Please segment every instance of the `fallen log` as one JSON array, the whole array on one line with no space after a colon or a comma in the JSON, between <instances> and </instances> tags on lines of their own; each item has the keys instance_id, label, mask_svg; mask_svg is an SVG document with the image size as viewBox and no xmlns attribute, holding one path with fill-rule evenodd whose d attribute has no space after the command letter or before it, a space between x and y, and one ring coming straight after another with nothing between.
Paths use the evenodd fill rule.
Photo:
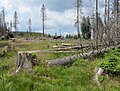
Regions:
<instances>
[{"instance_id":1,"label":"fallen log","mask_svg":"<svg viewBox=\"0 0 120 91\"><path fill-rule=\"evenodd\" d=\"M103 48L103 49L92 51L88 52L90 53L85 53L77 55L67 57L63 58L56 59L52 60L47 60L46 59L45 64L47 67L56 66L62 66L67 65L74 62L76 60L74 59L83 58L89 58L97 56L106 52L112 48Z\"/></svg>"},{"instance_id":2,"label":"fallen log","mask_svg":"<svg viewBox=\"0 0 120 91\"><path fill-rule=\"evenodd\" d=\"M67 51L73 49L81 49L90 48L94 48L95 50L96 46L97 45L91 45L93 46L89 45L83 45L79 46L67 46L63 47L63 46L58 48L58 46L53 47L57 49L54 49L54 51ZM100 44L97 46L102 47L107 47L109 45L100 45Z\"/></svg>"},{"instance_id":3,"label":"fallen log","mask_svg":"<svg viewBox=\"0 0 120 91\"><path fill-rule=\"evenodd\" d=\"M90 47L87 45L83 45L85 46L77 46L67 47L63 47L54 49L54 51L66 51L72 49L80 49Z\"/></svg>"},{"instance_id":4,"label":"fallen log","mask_svg":"<svg viewBox=\"0 0 120 91\"><path fill-rule=\"evenodd\" d=\"M74 54L74 56L67 57L65 58L61 58L53 60L47 60L46 59L45 64L47 67L56 66L63 65L67 65L71 63L73 63L73 61L77 58Z\"/></svg>"}]
</instances>

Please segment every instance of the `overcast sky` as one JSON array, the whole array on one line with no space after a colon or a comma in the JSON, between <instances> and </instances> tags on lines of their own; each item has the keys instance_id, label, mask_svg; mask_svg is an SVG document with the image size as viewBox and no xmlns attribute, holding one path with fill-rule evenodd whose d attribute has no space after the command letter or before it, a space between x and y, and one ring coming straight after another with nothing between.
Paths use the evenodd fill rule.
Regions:
<instances>
[{"instance_id":1,"label":"overcast sky","mask_svg":"<svg viewBox=\"0 0 120 91\"><path fill-rule=\"evenodd\" d=\"M62 34L71 33L76 33L76 30L74 25L76 16L75 5L76 0L0 0L0 10L5 9L6 19L6 21L13 21L14 12L17 11L19 23L19 30L22 31L27 31L28 29L28 19L31 18L32 22L32 31L37 31L42 32L42 26L41 11L42 4L44 4L46 8L46 18L45 29L45 33L53 34L58 33L59 36L59 32L61 28L62 32ZM94 12L94 8L95 0L83 0L83 6L82 11L84 15L89 15L93 13ZM103 4L104 0L98 0L99 2L99 11L102 12L103 12ZM103 14L100 15L103 16Z\"/></svg>"}]
</instances>

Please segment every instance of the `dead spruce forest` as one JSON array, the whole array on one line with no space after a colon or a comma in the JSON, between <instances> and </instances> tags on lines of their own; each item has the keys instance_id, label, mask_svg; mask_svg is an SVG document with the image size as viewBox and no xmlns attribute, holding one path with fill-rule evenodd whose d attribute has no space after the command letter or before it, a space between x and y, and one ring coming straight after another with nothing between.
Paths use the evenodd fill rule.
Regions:
<instances>
[{"instance_id":1,"label":"dead spruce forest","mask_svg":"<svg viewBox=\"0 0 120 91\"><path fill-rule=\"evenodd\" d=\"M19 16L16 10L13 15L14 19L13 21L6 21L6 17L5 10L0 11L0 91L120 91L120 0L103 0L104 6L104 16L101 16L101 12L99 11L99 7L100 3L97 2L100 0L89 0L92 4L94 3L94 11L92 15L82 15L82 9L84 0L75 0L75 21L73 26L75 27L77 33L75 35L69 34L63 35L64 30L60 30L60 34L55 33L54 35L46 33L46 23L47 19L44 18L48 17L46 13L47 6L43 4L41 7L41 15L40 19L42 23L42 32L34 32L34 29L32 29L32 21L30 17L28 20L28 27L27 25L28 30L21 32L18 27L19 23Z\"/></svg>"}]
</instances>

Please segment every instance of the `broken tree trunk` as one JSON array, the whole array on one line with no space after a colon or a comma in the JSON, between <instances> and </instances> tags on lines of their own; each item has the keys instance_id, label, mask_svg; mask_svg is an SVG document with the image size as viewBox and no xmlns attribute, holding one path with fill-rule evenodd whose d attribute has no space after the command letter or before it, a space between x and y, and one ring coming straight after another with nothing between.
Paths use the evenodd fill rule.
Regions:
<instances>
[{"instance_id":1,"label":"broken tree trunk","mask_svg":"<svg viewBox=\"0 0 120 91\"><path fill-rule=\"evenodd\" d=\"M37 61L38 63L37 58L37 57L32 55L32 51L31 53L29 52L18 52L18 58L16 62L16 72L15 73L19 72L21 70L19 69L24 69L29 72L32 73L33 73L33 66L37 65Z\"/></svg>"},{"instance_id":2,"label":"broken tree trunk","mask_svg":"<svg viewBox=\"0 0 120 91\"><path fill-rule=\"evenodd\" d=\"M94 70L95 74L94 81L96 82L98 86L100 86L100 82L99 79L102 75L104 71L102 68L98 68L96 66Z\"/></svg>"},{"instance_id":3,"label":"broken tree trunk","mask_svg":"<svg viewBox=\"0 0 120 91\"><path fill-rule=\"evenodd\" d=\"M60 66L64 65L62 66L67 65L74 62L76 60L74 59L83 58L91 58L102 54L106 52L112 48L102 48L104 49L92 51L88 53L85 53L77 55L67 57L63 58L56 59L52 60L47 60L46 59L45 64L47 67L55 66L59 66L62 65Z\"/></svg>"}]
</instances>

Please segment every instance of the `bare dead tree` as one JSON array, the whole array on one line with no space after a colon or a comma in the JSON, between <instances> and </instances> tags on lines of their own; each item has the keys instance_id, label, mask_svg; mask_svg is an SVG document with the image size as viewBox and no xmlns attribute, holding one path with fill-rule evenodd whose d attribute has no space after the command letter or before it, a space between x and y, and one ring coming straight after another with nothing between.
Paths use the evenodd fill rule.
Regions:
<instances>
[{"instance_id":1,"label":"bare dead tree","mask_svg":"<svg viewBox=\"0 0 120 91\"><path fill-rule=\"evenodd\" d=\"M97 34L96 39L96 46L98 50L98 37L99 33L98 26L98 0L96 0L96 30Z\"/></svg>"},{"instance_id":2,"label":"bare dead tree","mask_svg":"<svg viewBox=\"0 0 120 91\"><path fill-rule=\"evenodd\" d=\"M117 43L119 40L119 0L116 0L117 7L116 5L117 9Z\"/></svg>"},{"instance_id":3,"label":"bare dead tree","mask_svg":"<svg viewBox=\"0 0 120 91\"><path fill-rule=\"evenodd\" d=\"M120 7L120 5L119 7L120 2L119 2L120 0L113 0L109 0L110 6L109 6L112 13L110 13L109 27L108 28L111 32L110 36L111 34L112 37L110 38L114 40L112 41L117 42L114 44L117 44L118 43L120 38L119 37L119 32L120 34L119 29L120 29L119 24L119 18L120 16L119 15L120 11L119 13L120 9L119 11Z\"/></svg>"},{"instance_id":4,"label":"bare dead tree","mask_svg":"<svg viewBox=\"0 0 120 91\"><path fill-rule=\"evenodd\" d=\"M110 0L108 0L108 22L110 19Z\"/></svg>"},{"instance_id":5,"label":"bare dead tree","mask_svg":"<svg viewBox=\"0 0 120 91\"><path fill-rule=\"evenodd\" d=\"M2 19L3 17L2 21L3 19L3 27L5 27L5 10L3 8L2 13Z\"/></svg>"},{"instance_id":6,"label":"bare dead tree","mask_svg":"<svg viewBox=\"0 0 120 91\"><path fill-rule=\"evenodd\" d=\"M16 10L14 14L14 19L13 26L15 30L16 33L18 30L18 23L19 25L18 18Z\"/></svg>"},{"instance_id":7,"label":"bare dead tree","mask_svg":"<svg viewBox=\"0 0 120 91\"><path fill-rule=\"evenodd\" d=\"M0 11L0 29L2 26L2 13Z\"/></svg>"},{"instance_id":8,"label":"bare dead tree","mask_svg":"<svg viewBox=\"0 0 120 91\"><path fill-rule=\"evenodd\" d=\"M104 29L105 33L107 33L106 30L106 24L107 12L107 0L104 0Z\"/></svg>"},{"instance_id":9,"label":"bare dead tree","mask_svg":"<svg viewBox=\"0 0 120 91\"><path fill-rule=\"evenodd\" d=\"M10 25L10 31L12 31L12 25L13 25L11 20Z\"/></svg>"},{"instance_id":10,"label":"bare dead tree","mask_svg":"<svg viewBox=\"0 0 120 91\"><path fill-rule=\"evenodd\" d=\"M82 8L81 10L82 2L82 0L76 0L76 17L77 15L75 23L77 29L78 37L79 38L81 39L80 32L80 16Z\"/></svg>"},{"instance_id":11,"label":"bare dead tree","mask_svg":"<svg viewBox=\"0 0 120 91\"><path fill-rule=\"evenodd\" d=\"M42 24L43 32L43 36L44 38L44 34L45 24L45 13L46 9L43 3L41 10L42 18Z\"/></svg>"},{"instance_id":12,"label":"bare dead tree","mask_svg":"<svg viewBox=\"0 0 120 91\"><path fill-rule=\"evenodd\" d=\"M32 23L31 18L29 18L28 23L29 34L30 32L31 34L32 28L31 27Z\"/></svg>"},{"instance_id":13,"label":"bare dead tree","mask_svg":"<svg viewBox=\"0 0 120 91\"><path fill-rule=\"evenodd\" d=\"M108 23L107 25L108 21L107 23L107 9L108 11L107 7L108 3L107 5L107 0L104 0L104 32L102 36L103 37L104 37L106 38L103 38L105 43L107 44L105 45L109 45L106 43L110 42L110 38L111 40L109 33L109 28L107 28ZM109 17L109 16L108 15L108 17ZM106 36L107 37L105 37L105 36Z\"/></svg>"}]
</instances>

